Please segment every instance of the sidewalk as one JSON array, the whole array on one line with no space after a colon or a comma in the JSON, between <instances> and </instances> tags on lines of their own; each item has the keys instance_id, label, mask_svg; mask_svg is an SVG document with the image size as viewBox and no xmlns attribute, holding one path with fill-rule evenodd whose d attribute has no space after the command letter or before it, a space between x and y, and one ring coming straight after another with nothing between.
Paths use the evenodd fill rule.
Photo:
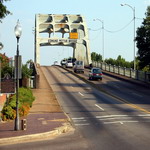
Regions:
<instances>
[{"instance_id":1,"label":"sidewalk","mask_svg":"<svg viewBox=\"0 0 150 150\"><path fill-rule=\"evenodd\" d=\"M39 70L40 76L39 89L33 89L33 95L35 96L35 100L29 114L25 119L27 120L27 128L26 130L14 131L14 121L2 123L0 123L0 144L9 144L11 138L11 142L20 142L28 140L40 139L42 138L55 136L61 133L62 132L63 133L70 129L69 119L62 110L56 99L55 94L54 94L45 77L42 73L40 69ZM24 118L20 118L20 120L22 119Z\"/></svg>"}]
</instances>

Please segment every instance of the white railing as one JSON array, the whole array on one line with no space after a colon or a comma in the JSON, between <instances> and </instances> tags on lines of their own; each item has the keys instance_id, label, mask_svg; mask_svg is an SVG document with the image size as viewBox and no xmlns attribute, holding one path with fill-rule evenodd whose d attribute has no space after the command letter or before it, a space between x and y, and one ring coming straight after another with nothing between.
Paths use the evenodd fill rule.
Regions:
<instances>
[{"instance_id":1,"label":"white railing","mask_svg":"<svg viewBox=\"0 0 150 150\"><path fill-rule=\"evenodd\" d=\"M131 68L122 67L109 64L101 62L92 62L93 66L94 67L98 67L105 71L107 71L121 75L125 76L138 80L146 82L150 82L150 72L146 72L138 70L134 70Z\"/></svg>"}]
</instances>

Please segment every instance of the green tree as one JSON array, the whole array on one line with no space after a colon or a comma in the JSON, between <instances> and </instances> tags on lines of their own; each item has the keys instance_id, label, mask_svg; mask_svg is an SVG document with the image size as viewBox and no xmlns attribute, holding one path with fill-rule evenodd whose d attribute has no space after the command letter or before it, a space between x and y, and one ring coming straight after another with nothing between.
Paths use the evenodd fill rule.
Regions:
<instances>
[{"instance_id":1,"label":"green tree","mask_svg":"<svg viewBox=\"0 0 150 150\"><path fill-rule=\"evenodd\" d=\"M97 52L93 52L92 51L91 56L92 61L102 61L102 55L100 54L95 53Z\"/></svg>"},{"instance_id":2,"label":"green tree","mask_svg":"<svg viewBox=\"0 0 150 150\"><path fill-rule=\"evenodd\" d=\"M23 64L22 67L22 77L25 78L23 77L30 78L31 74L32 76L32 71L28 66L28 64Z\"/></svg>"},{"instance_id":3,"label":"green tree","mask_svg":"<svg viewBox=\"0 0 150 150\"><path fill-rule=\"evenodd\" d=\"M2 79L5 75L6 74L10 74L11 77L13 74L12 68L9 66L9 58L4 54L6 53L2 54L0 53L1 69L1 71L2 77L1 75Z\"/></svg>"},{"instance_id":4,"label":"green tree","mask_svg":"<svg viewBox=\"0 0 150 150\"><path fill-rule=\"evenodd\" d=\"M135 39L137 43L138 50L138 54L137 52L138 55L139 63L139 69L148 68L149 68L148 70L150 70L150 11L150 6L147 7L146 17L142 23L141 28L140 26L137 30L137 35Z\"/></svg>"},{"instance_id":5,"label":"green tree","mask_svg":"<svg viewBox=\"0 0 150 150\"><path fill-rule=\"evenodd\" d=\"M105 62L108 64L124 67L129 68L133 68L133 61L131 62L126 61L125 59L120 56L122 55L120 55L116 58L118 59L111 59L113 58L105 59Z\"/></svg>"},{"instance_id":6,"label":"green tree","mask_svg":"<svg viewBox=\"0 0 150 150\"><path fill-rule=\"evenodd\" d=\"M7 8L4 4L4 2L9 1L11 0L0 0L0 22L2 22L1 19L5 18L7 15L11 14L9 10L7 10Z\"/></svg>"},{"instance_id":7,"label":"green tree","mask_svg":"<svg viewBox=\"0 0 150 150\"><path fill-rule=\"evenodd\" d=\"M110 59L105 59L105 61L107 64L116 65L115 59L109 58Z\"/></svg>"}]
</instances>

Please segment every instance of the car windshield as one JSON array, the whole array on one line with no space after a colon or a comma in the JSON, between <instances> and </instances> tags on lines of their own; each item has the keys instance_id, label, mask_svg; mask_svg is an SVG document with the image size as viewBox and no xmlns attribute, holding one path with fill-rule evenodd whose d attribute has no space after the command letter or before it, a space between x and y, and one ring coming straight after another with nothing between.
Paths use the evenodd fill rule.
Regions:
<instances>
[{"instance_id":1,"label":"car windshield","mask_svg":"<svg viewBox=\"0 0 150 150\"><path fill-rule=\"evenodd\" d=\"M77 61L77 65L83 65L83 62L81 61Z\"/></svg>"},{"instance_id":2,"label":"car windshield","mask_svg":"<svg viewBox=\"0 0 150 150\"><path fill-rule=\"evenodd\" d=\"M93 73L101 73L101 70L99 69L93 69Z\"/></svg>"}]
</instances>

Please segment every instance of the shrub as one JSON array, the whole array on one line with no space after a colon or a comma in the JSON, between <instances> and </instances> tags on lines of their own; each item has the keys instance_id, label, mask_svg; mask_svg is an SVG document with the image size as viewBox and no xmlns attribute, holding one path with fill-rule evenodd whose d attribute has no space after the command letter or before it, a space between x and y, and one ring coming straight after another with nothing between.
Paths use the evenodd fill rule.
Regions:
<instances>
[{"instance_id":1,"label":"shrub","mask_svg":"<svg viewBox=\"0 0 150 150\"><path fill-rule=\"evenodd\" d=\"M10 106L9 105L7 106L5 105L2 111L2 120L6 121L7 120L11 120L15 119L16 114L14 109Z\"/></svg>"},{"instance_id":2,"label":"shrub","mask_svg":"<svg viewBox=\"0 0 150 150\"><path fill-rule=\"evenodd\" d=\"M31 89L27 88L19 88L19 98L18 96L19 104L19 113L20 117L22 116L26 116L29 112L31 106L32 108L32 104L35 98L34 97L32 93ZM16 114L16 109L15 111L16 105L16 94L14 95L9 97L8 101L5 104L2 111L2 119L5 120L13 120L15 118Z\"/></svg>"}]
</instances>

